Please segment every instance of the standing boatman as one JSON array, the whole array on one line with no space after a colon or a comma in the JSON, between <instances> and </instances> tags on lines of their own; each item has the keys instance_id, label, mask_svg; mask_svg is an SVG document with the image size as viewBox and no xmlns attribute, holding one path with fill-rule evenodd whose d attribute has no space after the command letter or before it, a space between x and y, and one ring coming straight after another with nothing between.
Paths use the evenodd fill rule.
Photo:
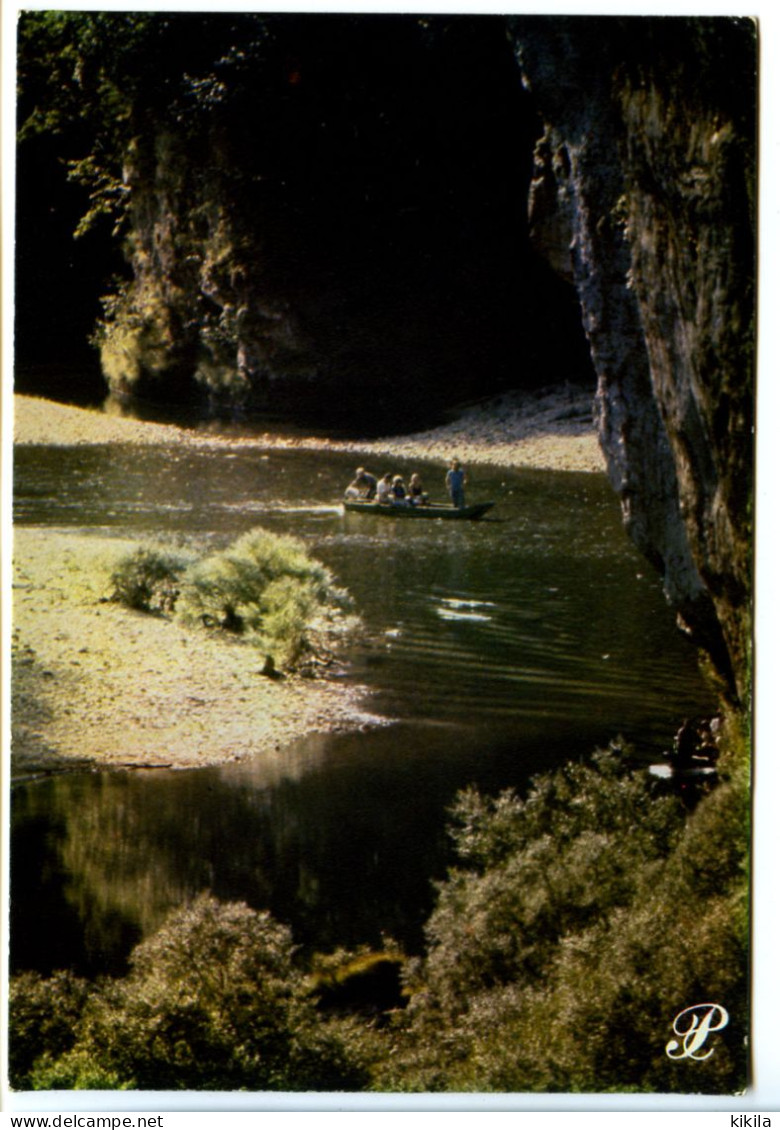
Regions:
<instances>
[{"instance_id":1,"label":"standing boatman","mask_svg":"<svg viewBox=\"0 0 780 1130\"><path fill-rule=\"evenodd\" d=\"M467 482L466 474L458 459L453 459L446 474L445 481L446 487L454 507L462 510L465 506L465 486Z\"/></svg>"}]
</instances>

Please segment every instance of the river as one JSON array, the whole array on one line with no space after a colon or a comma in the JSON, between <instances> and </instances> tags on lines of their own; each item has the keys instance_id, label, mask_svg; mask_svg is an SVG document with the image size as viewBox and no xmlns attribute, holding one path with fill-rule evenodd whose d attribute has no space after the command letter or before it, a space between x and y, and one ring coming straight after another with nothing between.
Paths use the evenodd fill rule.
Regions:
<instances>
[{"instance_id":1,"label":"river","mask_svg":"<svg viewBox=\"0 0 780 1130\"><path fill-rule=\"evenodd\" d=\"M471 784L492 792L511 785L522 792L532 775L571 759L582 759L621 733L648 762L664 751L682 717L716 710L715 700L699 674L693 647L677 630L657 577L622 532L617 501L602 475L473 468L468 499L495 499L490 517L479 522L400 522L343 514L336 501L355 468L355 456L314 451L115 446L66 448L20 447L15 463L15 520L18 524L83 530L98 536L176 537L185 544L221 546L253 525L298 535L351 592L368 631L349 654L348 678L368 687L367 707L392 723L357 733L305 738L270 765L261 752L246 762L203 770L76 773L15 785L12 798L12 967L48 971L65 966L89 975L122 972L132 944L158 926L167 912L200 890L270 908L309 949L379 943L384 933L415 951L422 945L422 925L434 902L433 881L450 863L446 813L458 790ZM397 460L392 470L419 470L432 494L443 478L442 467Z\"/></svg>"}]
</instances>

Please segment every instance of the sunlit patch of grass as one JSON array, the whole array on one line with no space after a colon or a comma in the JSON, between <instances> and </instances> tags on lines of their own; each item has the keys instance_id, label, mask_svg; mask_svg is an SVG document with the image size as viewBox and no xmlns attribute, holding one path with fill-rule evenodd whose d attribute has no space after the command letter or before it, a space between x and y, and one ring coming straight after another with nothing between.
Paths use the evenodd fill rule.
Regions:
<instances>
[{"instance_id":1,"label":"sunlit patch of grass","mask_svg":"<svg viewBox=\"0 0 780 1130\"><path fill-rule=\"evenodd\" d=\"M80 538L60 540L56 544L56 560L53 571L49 562L45 562L46 568L51 571L51 590L76 604L87 605L112 599L112 578L115 571L121 567L121 562L137 550L137 545L126 539ZM31 567L17 564L17 571L30 573L34 583L40 583L42 560ZM41 553L45 557L45 547Z\"/></svg>"},{"instance_id":2,"label":"sunlit patch of grass","mask_svg":"<svg viewBox=\"0 0 780 1130\"><path fill-rule=\"evenodd\" d=\"M49 598L87 606L100 602L111 602L139 612L178 619L185 627L228 633L262 650L269 659L269 673L278 667L295 668L307 674L334 661L333 649L360 622L350 611L351 601L346 591L338 586L329 568L311 556L303 542L256 527L217 553L188 542L183 550L174 542L134 543L127 540L77 539L77 544L58 544L56 573L49 586ZM35 583L39 570L17 561L16 583L21 589Z\"/></svg>"}]
</instances>

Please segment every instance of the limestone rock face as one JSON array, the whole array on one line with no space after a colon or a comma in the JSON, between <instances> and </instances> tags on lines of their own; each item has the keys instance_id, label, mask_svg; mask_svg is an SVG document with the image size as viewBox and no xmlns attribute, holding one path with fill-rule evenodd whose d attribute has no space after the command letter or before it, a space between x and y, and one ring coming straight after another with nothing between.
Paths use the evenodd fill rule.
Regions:
<instances>
[{"instance_id":1,"label":"limestone rock face","mask_svg":"<svg viewBox=\"0 0 780 1130\"><path fill-rule=\"evenodd\" d=\"M754 190L755 28L747 19L579 18L555 20L517 18L510 23L517 59L544 124L531 191L531 232L552 264L574 276L598 382L596 405L600 438L630 536L663 573L666 593L684 625L707 653L731 693L744 702L748 687L750 624L752 439L754 374Z\"/></svg>"},{"instance_id":2,"label":"limestone rock face","mask_svg":"<svg viewBox=\"0 0 780 1130\"><path fill-rule=\"evenodd\" d=\"M276 366L306 376L307 341L285 297L284 287L273 275L273 260L262 231L279 227L279 218L269 193L254 189L251 169L236 186L235 160L223 136L210 139L208 163L194 175L193 144L178 133L160 127L137 139L126 155L123 179L129 190L130 241L127 249L133 277L117 290L99 339L102 368L111 392L186 404L196 387L212 405L241 406L251 391L261 394Z\"/></svg>"}]
</instances>

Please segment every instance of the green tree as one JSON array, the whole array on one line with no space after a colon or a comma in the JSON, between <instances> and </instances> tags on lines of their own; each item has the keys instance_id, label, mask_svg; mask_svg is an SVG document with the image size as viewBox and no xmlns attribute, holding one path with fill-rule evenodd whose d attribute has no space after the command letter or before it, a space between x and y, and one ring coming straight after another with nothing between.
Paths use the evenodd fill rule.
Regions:
<instances>
[{"instance_id":1,"label":"green tree","mask_svg":"<svg viewBox=\"0 0 780 1130\"><path fill-rule=\"evenodd\" d=\"M123 164L127 146L138 128L139 100L142 79L156 75L161 79L158 54L167 29L167 21L158 23L151 14L32 11L20 15L18 34L18 122L20 143L36 135L54 135L58 140L58 150L70 178L86 187L85 211L76 233L81 234L100 216L110 216L117 233L127 213L129 189L123 178Z\"/></svg>"},{"instance_id":2,"label":"green tree","mask_svg":"<svg viewBox=\"0 0 780 1130\"><path fill-rule=\"evenodd\" d=\"M110 216L119 229L130 207L133 188L130 166L154 160L153 147L165 129L202 146L213 142L247 106L247 102L258 89L258 73L275 42L271 22L258 15L238 15L217 21L205 14L31 11L20 14L18 37L18 124L20 142L38 134L55 135L71 177L86 188L89 200L78 231L85 231L99 216Z\"/></svg>"}]
</instances>

